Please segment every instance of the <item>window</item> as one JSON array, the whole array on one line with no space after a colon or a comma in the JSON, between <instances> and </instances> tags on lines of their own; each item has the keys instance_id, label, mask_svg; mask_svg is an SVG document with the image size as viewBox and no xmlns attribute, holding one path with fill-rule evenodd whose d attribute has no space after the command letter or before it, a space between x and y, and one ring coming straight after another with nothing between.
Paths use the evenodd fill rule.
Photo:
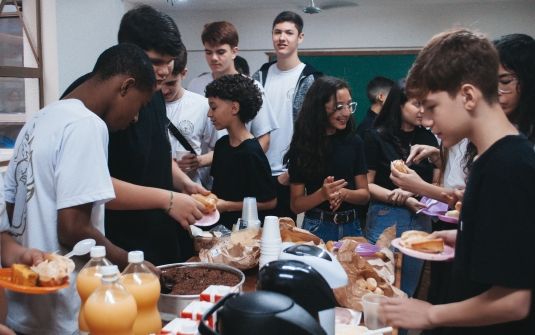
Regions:
<instances>
[{"instance_id":1,"label":"window","mask_svg":"<svg viewBox=\"0 0 535 335\"><path fill-rule=\"evenodd\" d=\"M40 23L40 0L0 0L0 148L12 148L20 130L26 121L42 107L43 96L42 81L42 63Z\"/></svg>"}]
</instances>

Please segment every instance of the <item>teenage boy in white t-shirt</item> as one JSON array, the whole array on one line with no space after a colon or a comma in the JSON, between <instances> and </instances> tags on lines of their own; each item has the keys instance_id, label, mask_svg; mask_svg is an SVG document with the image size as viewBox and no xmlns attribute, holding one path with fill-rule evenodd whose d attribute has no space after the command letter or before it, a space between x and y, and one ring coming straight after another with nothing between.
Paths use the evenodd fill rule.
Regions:
<instances>
[{"instance_id":1,"label":"teenage boy in white t-shirt","mask_svg":"<svg viewBox=\"0 0 535 335\"><path fill-rule=\"evenodd\" d=\"M14 263L25 263L29 265L39 263L46 254L38 251L67 253L78 241L89 238L106 247L108 259L113 263L122 262L126 252L111 243L104 235L104 203L116 197L107 165L109 132L127 128L130 123L137 122L139 110L148 104L154 93L156 82L151 60L141 48L128 43L109 48L101 54L89 79L64 98L38 111L20 131L5 178L5 198L9 221L1 224L2 267L9 267ZM71 335L78 329L78 315L80 300L74 284L78 273L86 261L74 256L76 268L70 277L71 285L53 294L36 295L8 292L9 308L7 322L10 327L21 334L48 334Z\"/></svg>"},{"instance_id":2,"label":"teenage boy in white t-shirt","mask_svg":"<svg viewBox=\"0 0 535 335\"><path fill-rule=\"evenodd\" d=\"M238 51L238 44L239 38L236 28L229 22L222 21L206 24L201 36L205 51L206 60L212 71L193 79L188 86L188 90L205 96L205 87L214 80L224 75L240 73L235 69L234 60ZM267 98L262 100L264 100L261 108L256 117L246 125L247 129L258 139L265 153L270 145L270 133L279 128L279 121L274 117L274 112ZM259 82L254 82L261 91L263 95L265 95L262 87ZM226 131L219 132L219 137L226 134Z\"/></svg>"},{"instance_id":3,"label":"teenage boy in white t-shirt","mask_svg":"<svg viewBox=\"0 0 535 335\"><path fill-rule=\"evenodd\" d=\"M179 54L174 60L174 66L172 72L163 83L162 92L166 103L167 115L168 118L195 152L185 155L182 159L177 161L178 167L184 172L195 182L201 184L211 190L212 183L212 179L209 175L209 168L212 162L213 154L213 149L217 140L217 132L211 123L207 115L209 107L207 98L198 94L185 90L182 86L182 81L186 76L188 69L186 68L187 60L187 51L184 45L181 45ZM169 135L173 158L177 160L176 153L177 150L187 151L188 149L184 147L170 130Z\"/></svg>"},{"instance_id":4,"label":"teenage boy in white t-shirt","mask_svg":"<svg viewBox=\"0 0 535 335\"><path fill-rule=\"evenodd\" d=\"M277 188L277 215L296 218L296 214L290 210L290 193L289 178L286 167L282 165L283 157L288 149L292 138L294 121L300 109L306 93L316 78L323 74L315 70L310 64L302 63L298 56L298 45L304 40L303 25L303 19L297 14L290 11L281 12L275 19L272 28L272 41L277 57L277 61L264 64L252 77L261 83L265 89L265 93L272 107L280 126L278 130L272 131L269 149L266 153L272 170L272 175Z\"/></svg>"}]
</instances>

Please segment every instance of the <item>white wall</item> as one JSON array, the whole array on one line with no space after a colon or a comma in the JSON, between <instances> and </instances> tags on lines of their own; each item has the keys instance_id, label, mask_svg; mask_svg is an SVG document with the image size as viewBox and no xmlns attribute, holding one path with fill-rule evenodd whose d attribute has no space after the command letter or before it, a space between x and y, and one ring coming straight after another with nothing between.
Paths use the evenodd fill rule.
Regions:
<instances>
[{"instance_id":1,"label":"white wall","mask_svg":"<svg viewBox=\"0 0 535 335\"><path fill-rule=\"evenodd\" d=\"M117 44L117 34L120 21L125 11L125 4L120 0L91 0L87 1L75 0L55 0L56 4L57 61L58 75L58 93L55 97L51 96L49 100L44 103L48 104L58 99L60 94L78 77L91 71L99 55L106 49ZM49 63L54 60L46 59Z\"/></svg>"},{"instance_id":2,"label":"white wall","mask_svg":"<svg viewBox=\"0 0 535 335\"><path fill-rule=\"evenodd\" d=\"M453 27L460 26L476 29L488 35L492 39L508 33L525 33L535 37L535 2L514 1L510 2L479 4L429 4L361 5L356 7L332 9L316 15L303 14L305 38L300 47L300 51L325 50L369 50L420 49L434 34ZM225 20L235 25L240 35L240 55L248 60L252 73L268 60L265 52L272 52L271 31L272 21L279 12L286 9L281 9L225 11L180 12L172 11L167 12L176 20L185 44L189 51L188 58L189 73L184 82L186 86L189 81L203 72L209 71L204 56L200 37L204 23Z\"/></svg>"}]
</instances>

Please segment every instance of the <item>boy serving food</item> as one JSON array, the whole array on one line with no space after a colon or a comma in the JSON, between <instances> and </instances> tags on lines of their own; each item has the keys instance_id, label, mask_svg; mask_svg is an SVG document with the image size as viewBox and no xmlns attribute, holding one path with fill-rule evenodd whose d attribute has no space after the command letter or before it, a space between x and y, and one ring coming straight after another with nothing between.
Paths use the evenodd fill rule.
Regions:
<instances>
[{"instance_id":1,"label":"boy serving food","mask_svg":"<svg viewBox=\"0 0 535 335\"><path fill-rule=\"evenodd\" d=\"M535 154L530 143L507 119L498 102L498 78L499 56L489 40L480 35L464 29L453 29L437 35L424 47L409 73L406 85L407 94L422 101L424 107L423 122L442 142L445 147L450 147L467 137L478 149L479 157L472 167L464 195L458 229L433 233L430 238L442 237L445 243L455 247L455 257L447 304L433 306L427 302L411 299L390 299L381 306L380 312L388 325L412 329L423 329L445 327L443 334L535 334L535 322L532 293L535 282L535 256L532 247L535 236Z\"/></svg>"}]
</instances>

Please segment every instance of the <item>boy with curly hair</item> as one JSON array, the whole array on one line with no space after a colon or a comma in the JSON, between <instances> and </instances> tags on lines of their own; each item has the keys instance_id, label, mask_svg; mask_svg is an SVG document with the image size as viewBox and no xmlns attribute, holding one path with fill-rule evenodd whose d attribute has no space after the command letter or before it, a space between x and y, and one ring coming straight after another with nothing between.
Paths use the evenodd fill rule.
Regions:
<instances>
[{"instance_id":1,"label":"boy with curly hair","mask_svg":"<svg viewBox=\"0 0 535 335\"><path fill-rule=\"evenodd\" d=\"M215 145L211 170L211 174L214 179L212 192L219 197L217 208L221 215L218 224L222 224L229 228L241 217L244 197L256 197L259 213L259 218L262 222L269 210L275 208L277 200L275 186L271 179L271 169L266 156L257 138L252 135L246 128L246 123L254 119L262 105L262 94L252 79L246 77L239 74L221 76L206 86L206 96L209 102L208 116L217 130L227 129L228 134L220 138Z\"/></svg>"}]
</instances>

